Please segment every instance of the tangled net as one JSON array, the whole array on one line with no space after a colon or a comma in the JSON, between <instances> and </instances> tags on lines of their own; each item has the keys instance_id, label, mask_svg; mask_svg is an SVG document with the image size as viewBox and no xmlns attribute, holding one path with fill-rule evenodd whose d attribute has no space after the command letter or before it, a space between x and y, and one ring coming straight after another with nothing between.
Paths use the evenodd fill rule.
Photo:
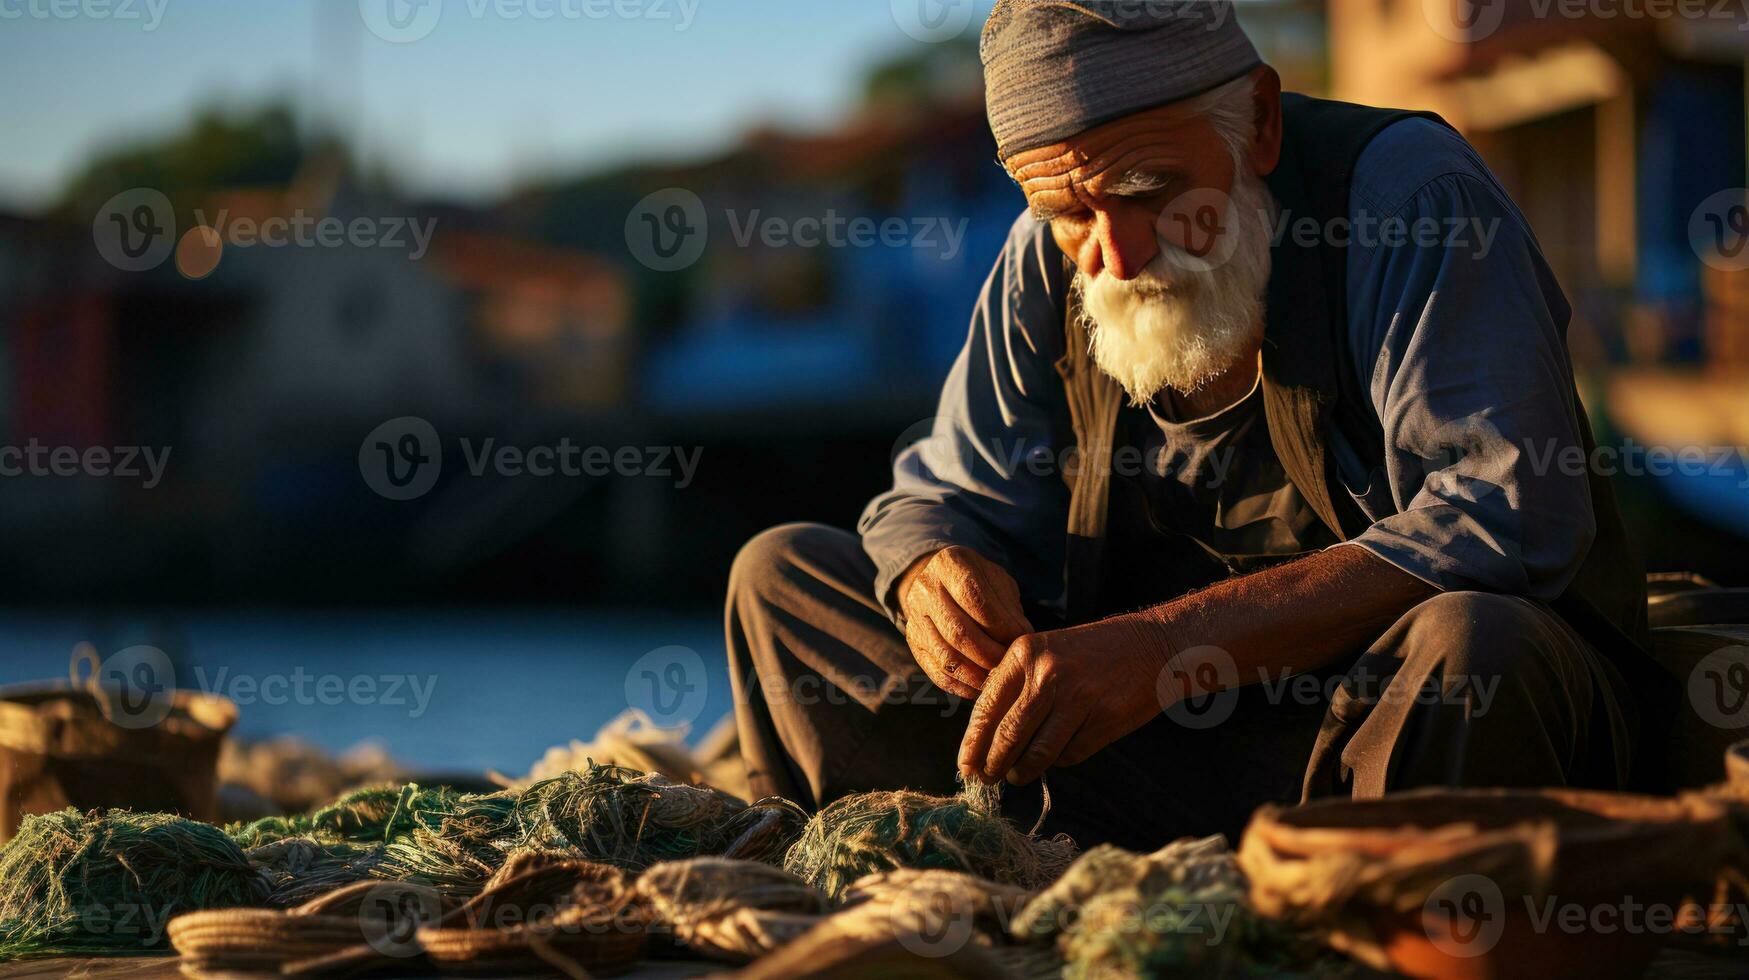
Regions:
<instances>
[{"instance_id":1,"label":"tangled net","mask_svg":"<svg viewBox=\"0 0 1749 980\"><path fill-rule=\"evenodd\" d=\"M675 783L660 775L611 766L593 765L584 770L569 772L528 786L517 803L517 815L530 837L539 838L551 834L588 858L631 870L640 870L660 861L725 851L737 832L732 818L745 809L746 804L714 789Z\"/></svg>"},{"instance_id":2,"label":"tangled net","mask_svg":"<svg viewBox=\"0 0 1749 980\"><path fill-rule=\"evenodd\" d=\"M1108 845L1097 846L1080 857L1057 882L1027 903L1010 927L1015 938L1031 942L1052 942L1067 964L1064 975L1069 980L1103 980L1122 977L1191 975L1228 976L1308 961L1311 950L1255 914L1249 903L1247 881L1224 837L1183 838L1152 854L1141 855Z\"/></svg>"},{"instance_id":3,"label":"tangled net","mask_svg":"<svg viewBox=\"0 0 1749 980\"><path fill-rule=\"evenodd\" d=\"M361 843L385 843L397 835L411 832L423 816L448 813L460 805L465 796L445 787L422 787L413 782L402 786L384 785L356 789L307 814L267 817L246 824L229 826L226 831L244 847L254 847L291 837L323 838Z\"/></svg>"},{"instance_id":4,"label":"tangled net","mask_svg":"<svg viewBox=\"0 0 1749 980\"><path fill-rule=\"evenodd\" d=\"M1065 835L1045 839L1019 830L999 814L999 790L971 783L956 797L937 797L907 790L858 794L838 800L815 815L785 858L785 867L836 901L849 885L867 875L901 868L958 870L1000 883L1035 889L1049 883L1070 863L1076 847Z\"/></svg>"},{"instance_id":5,"label":"tangled net","mask_svg":"<svg viewBox=\"0 0 1749 980\"><path fill-rule=\"evenodd\" d=\"M113 810L102 816L70 810L25 817L15 837L0 852L0 960L37 956L126 954L162 949L166 944L165 925L171 917L185 911L260 903L266 898L268 883L234 843L216 827L167 815Z\"/></svg>"},{"instance_id":6,"label":"tangled net","mask_svg":"<svg viewBox=\"0 0 1749 980\"><path fill-rule=\"evenodd\" d=\"M428 889L444 906L462 906L493 884L547 865L588 862L633 875L654 868L639 908L658 906L682 943L723 960L744 961L787 942L815 924L845 887L871 873L904 868L946 868L1029 889L1045 884L1069 862L1074 846L1065 838L1039 839L1002 820L993 791L974 789L951 799L906 792L869 794L840 801L810 821L798 806L776 798L748 804L721 791L615 766L591 765L519 788L476 794L414 784L361 788L307 814L215 827L161 814L82 815L74 811L31 818L0 854L0 960L36 955L137 952L163 948L167 919L182 912L220 908L293 909L350 886L376 881ZM117 908L139 909L143 920L126 930L92 918ZM456 935L457 943L496 940Z\"/></svg>"},{"instance_id":7,"label":"tangled net","mask_svg":"<svg viewBox=\"0 0 1749 980\"><path fill-rule=\"evenodd\" d=\"M637 898L680 945L711 958L737 963L750 961L817 925L828 909L824 895L789 872L760 862L714 857L700 857L654 865L636 880Z\"/></svg>"},{"instance_id":8,"label":"tangled net","mask_svg":"<svg viewBox=\"0 0 1749 980\"><path fill-rule=\"evenodd\" d=\"M787 801L772 799L750 805L719 791L621 767L593 764L517 789L474 795L415 785L361 788L308 815L269 818L227 829L241 845L265 853L275 867L285 863L296 874L322 873L341 884L347 875L423 883L444 894L465 897L476 893L512 856L529 851L554 851L636 872L658 862L713 853L776 862L800 833L806 815ZM295 904L309 894L276 878L275 905Z\"/></svg>"},{"instance_id":9,"label":"tangled net","mask_svg":"<svg viewBox=\"0 0 1749 980\"><path fill-rule=\"evenodd\" d=\"M277 909L300 905L331 889L373 877L373 871L383 858L383 846L319 840L311 837L288 837L244 850L248 861L263 873L269 888L264 904Z\"/></svg>"}]
</instances>

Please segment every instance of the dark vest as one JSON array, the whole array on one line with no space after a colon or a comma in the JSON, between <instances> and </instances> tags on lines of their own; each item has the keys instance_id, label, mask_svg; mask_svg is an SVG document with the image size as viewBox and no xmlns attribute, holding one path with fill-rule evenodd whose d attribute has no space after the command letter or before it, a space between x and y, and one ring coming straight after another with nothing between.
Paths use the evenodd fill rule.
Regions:
<instances>
[{"instance_id":1,"label":"dark vest","mask_svg":"<svg viewBox=\"0 0 1749 980\"><path fill-rule=\"evenodd\" d=\"M1370 524L1338 477L1325 448L1330 434L1339 431L1364 452L1372 446L1383 460L1383 432L1365 392L1344 368L1347 343L1346 250L1327 241L1307 249L1286 236L1273 247L1262 361L1262 384L1270 441L1294 487L1340 541L1356 536ZM1067 475L1071 484L1065 581L1068 621L1082 622L1102 614L1101 592L1112 570L1106 532L1110 516L1112 457L1125 393L1093 361L1073 298L1066 314L1066 354L1055 364L1065 386L1078 456ZM1331 219L1348 219L1352 170L1368 143L1391 123L1417 116L1444 123L1432 114L1372 108L1294 95L1283 95L1284 139L1280 164L1267 181L1282 210L1295 220L1309 215L1326 228ZM1578 631L1634 676L1647 661L1646 594L1640 563L1629 548L1608 478L1591 472L1588 483L1598 531L1591 550L1571 584L1553 606ZM1571 399L1588 459L1594 444L1589 425L1575 392ZM1565 335L1569 310L1557 309L1558 327Z\"/></svg>"}]
</instances>

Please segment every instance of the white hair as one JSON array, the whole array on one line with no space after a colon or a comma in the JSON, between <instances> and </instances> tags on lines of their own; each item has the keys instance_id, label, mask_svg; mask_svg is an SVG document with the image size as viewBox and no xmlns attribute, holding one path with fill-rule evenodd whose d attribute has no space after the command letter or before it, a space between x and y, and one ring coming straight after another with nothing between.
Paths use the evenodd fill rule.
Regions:
<instances>
[{"instance_id":1,"label":"white hair","mask_svg":"<svg viewBox=\"0 0 1749 980\"><path fill-rule=\"evenodd\" d=\"M1190 103L1191 110L1207 119L1237 162L1250 148L1256 136L1256 121L1254 101L1256 86L1254 75L1247 74L1196 97Z\"/></svg>"}]
</instances>

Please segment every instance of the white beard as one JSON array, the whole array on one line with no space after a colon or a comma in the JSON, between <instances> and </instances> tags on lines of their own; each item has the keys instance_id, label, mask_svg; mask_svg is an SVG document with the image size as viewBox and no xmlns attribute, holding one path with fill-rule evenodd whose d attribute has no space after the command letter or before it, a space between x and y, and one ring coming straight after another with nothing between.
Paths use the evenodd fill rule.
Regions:
<instances>
[{"instance_id":1,"label":"white beard","mask_svg":"<svg viewBox=\"0 0 1749 980\"><path fill-rule=\"evenodd\" d=\"M1098 367L1121 384L1135 405L1145 405L1167 386L1189 395L1239 361L1260 342L1264 326L1264 296L1271 272L1271 242L1277 204L1262 179L1247 169L1236 167L1233 189L1222 224L1225 234L1213 253L1202 259L1161 238L1159 254L1133 279L1125 282L1103 272L1091 279L1077 272L1073 287L1080 296L1083 325L1089 335L1091 352Z\"/></svg>"}]
</instances>

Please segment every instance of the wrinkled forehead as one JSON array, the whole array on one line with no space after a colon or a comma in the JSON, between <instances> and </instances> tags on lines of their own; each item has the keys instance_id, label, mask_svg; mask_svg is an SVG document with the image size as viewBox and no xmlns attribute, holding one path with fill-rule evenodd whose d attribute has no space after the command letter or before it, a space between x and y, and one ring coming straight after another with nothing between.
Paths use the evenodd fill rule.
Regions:
<instances>
[{"instance_id":1,"label":"wrinkled forehead","mask_svg":"<svg viewBox=\"0 0 1749 980\"><path fill-rule=\"evenodd\" d=\"M1001 162L1035 211L1049 212L1068 209L1084 195L1096 195L1113 183L1133 173L1164 174L1187 171L1206 159L1209 151L1221 149L1219 136L1207 119L1181 103L1141 111L1085 131L1063 141L1012 154Z\"/></svg>"}]
</instances>

